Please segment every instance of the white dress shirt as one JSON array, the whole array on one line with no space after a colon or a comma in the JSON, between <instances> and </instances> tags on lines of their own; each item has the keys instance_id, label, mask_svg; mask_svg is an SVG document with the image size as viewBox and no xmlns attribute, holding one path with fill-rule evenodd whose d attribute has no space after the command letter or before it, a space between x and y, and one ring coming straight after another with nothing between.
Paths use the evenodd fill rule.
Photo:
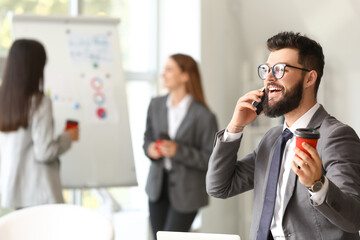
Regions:
<instances>
[{"instance_id":1,"label":"white dress shirt","mask_svg":"<svg viewBox=\"0 0 360 240\"><path fill-rule=\"evenodd\" d=\"M286 188L290 173L292 161L295 156L294 147L295 149L295 137L292 137L287 143L285 147L284 152L283 159L279 175L277 190L276 199L274 210L274 214L270 228L274 239L285 239L284 234L282 227L282 222L284 211L284 199ZM293 134L297 128L306 128L310 121L313 116L320 106L317 102L315 105L296 121L289 129ZM319 203L323 202L326 196L327 191L328 187L328 181L325 176L325 182L323 188L319 192L313 193L309 190L309 194L311 194L311 198L315 203ZM223 141L229 142L238 139L242 136L242 132L238 133L229 133L226 129L224 136ZM284 122L284 131L287 127L286 122Z\"/></svg>"},{"instance_id":2,"label":"white dress shirt","mask_svg":"<svg viewBox=\"0 0 360 240\"><path fill-rule=\"evenodd\" d=\"M166 104L167 108L168 126L168 134L171 140L174 140L179 127L186 115L191 104L193 100L192 96L188 93L176 106L172 106L171 101L171 95L168 96ZM171 170L172 166L170 157L165 157L164 160L164 165L165 169L170 170Z\"/></svg>"}]
</instances>

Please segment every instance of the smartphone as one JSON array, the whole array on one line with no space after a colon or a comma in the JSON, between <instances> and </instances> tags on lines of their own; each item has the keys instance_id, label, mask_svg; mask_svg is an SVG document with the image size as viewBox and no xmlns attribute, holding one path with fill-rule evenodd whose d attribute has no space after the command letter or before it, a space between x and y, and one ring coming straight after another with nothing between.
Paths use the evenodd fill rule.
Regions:
<instances>
[{"instance_id":1,"label":"smartphone","mask_svg":"<svg viewBox=\"0 0 360 240\"><path fill-rule=\"evenodd\" d=\"M266 91L265 93L265 88L261 91L264 93L262 97L261 98L261 102L259 102L253 101L252 104L258 109L255 111L258 116L262 111L263 109L263 100L264 102Z\"/></svg>"},{"instance_id":2,"label":"smartphone","mask_svg":"<svg viewBox=\"0 0 360 240\"><path fill-rule=\"evenodd\" d=\"M170 138L168 134L166 133L161 133L160 132L159 137L158 139L163 140L170 140Z\"/></svg>"},{"instance_id":3,"label":"smartphone","mask_svg":"<svg viewBox=\"0 0 360 240\"><path fill-rule=\"evenodd\" d=\"M66 123L66 130L73 128L79 127L78 126L78 121L72 120L67 120Z\"/></svg>"}]
</instances>

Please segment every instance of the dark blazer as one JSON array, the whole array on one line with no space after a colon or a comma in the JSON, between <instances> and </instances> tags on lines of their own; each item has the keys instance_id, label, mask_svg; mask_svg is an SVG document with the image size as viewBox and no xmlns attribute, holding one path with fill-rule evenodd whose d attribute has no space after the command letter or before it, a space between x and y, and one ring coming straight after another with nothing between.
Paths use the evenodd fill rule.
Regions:
<instances>
[{"instance_id":1,"label":"dark blazer","mask_svg":"<svg viewBox=\"0 0 360 240\"><path fill-rule=\"evenodd\" d=\"M310 200L310 195L307 188L299 182L295 173L291 170L284 198L285 206L283 221L283 229L286 239L308 239L343 240L359 239L360 219L360 140L352 128L342 123L327 113L322 105L314 115L307 127L319 129L320 135L317 150L322 160L324 173L329 181L329 187L327 195L323 203L318 205ZM216 143L209 164L209 169L207 175L207 192L214 197L227 198L254 188L254 205L250 235L250 239L256 239L263 205L268 172L276 141L281 134L283 126L279 126L271 129L266 133L255 150L240 160L237 160L237 153L240 146L241 139L233 142L222 142L223 130L216 135Z\"/></svg>"},{"instance_id":2,"label":"dark blazer","mask_svg":"<svg viewBox=\"0 0 360 240\"><path fill-rule=\"evenodd\" d=\"M193 100L183 121L179 127L174 140L178 145L176 155L171 159L172 163L172 170L168 173L169 197L172 204L175 209L181 212L192 212L208 204L208 197L205 187L205 179L209 158L211 154L213 145L213 140L217 131L217 124L215 116L208 108L195 100ZM167 112L167 108L166 104L167 96L153 98L149 106L143 147L146 155L149 144L159 138L160 134L168 132ZM152 160L148 177L146 188L150 201L155 201L159 199L161 191L164 171L163 166L163 159L158 160Z\"/></svg>"}]
</instances>

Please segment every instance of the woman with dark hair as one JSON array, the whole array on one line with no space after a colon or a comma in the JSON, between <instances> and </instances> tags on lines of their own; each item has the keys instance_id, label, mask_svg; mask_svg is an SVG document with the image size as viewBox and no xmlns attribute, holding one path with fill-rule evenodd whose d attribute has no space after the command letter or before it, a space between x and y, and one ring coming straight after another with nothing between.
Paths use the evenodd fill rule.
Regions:
<instances>
[{"instance_id":1,"label":"woman with dark hair","mask_svg":"<svg viewBox=\"0 0 360 240\"><path fill-rule=\"evenodd\" d=\"M13 43L8 56L0 89L0 142L1 164L1 198L2 206L6 208L21 208L35 205L55 203L62 203L63 199L59 171L59 161L58 156L70 148L72 141L78 140L78 129L74 128L64 132L55 140L51 101L43 92L44 78L44 69L46 62L46 53L42 44L34 40L19 39Z\"/></svg>"},{"instance_id":2,"label":"woman with dark hair","mask_svg":"<svg viewBox=\"0 0 360 240\"><path fill-rule=\"evenodd\" d=\"M151 163L146 189L149 199L150 219L155 240L157 231L189 231L193 221L199 209L208 204L208 196L205 189L205 177L213 144L213 139L217 130L217 124L215 116L208 108L204 97L199 70L196 62L189 56L182 54L174 54L168 59L162 76L164 80L163 86L169 90L169 95L153 98L149 106L143 148Z\"/></svg>"}]
</instances>

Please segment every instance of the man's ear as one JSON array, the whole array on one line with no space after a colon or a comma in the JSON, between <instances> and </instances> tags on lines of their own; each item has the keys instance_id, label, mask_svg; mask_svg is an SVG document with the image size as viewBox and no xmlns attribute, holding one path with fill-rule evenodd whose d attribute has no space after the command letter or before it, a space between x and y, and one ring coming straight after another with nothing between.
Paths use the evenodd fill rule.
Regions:
<instances>
[{"instance_id":1,"label":"man's ear","mask_svg":"<svg viewBox=\"0 0 360 240\"><path fill-rule=\"evenodd\" d=\"M305 87L309 87L315 85L317 77L317 72L314 70L310 71L307 75L307 77L305 81Z\"/></svg>"}]
</instances>

